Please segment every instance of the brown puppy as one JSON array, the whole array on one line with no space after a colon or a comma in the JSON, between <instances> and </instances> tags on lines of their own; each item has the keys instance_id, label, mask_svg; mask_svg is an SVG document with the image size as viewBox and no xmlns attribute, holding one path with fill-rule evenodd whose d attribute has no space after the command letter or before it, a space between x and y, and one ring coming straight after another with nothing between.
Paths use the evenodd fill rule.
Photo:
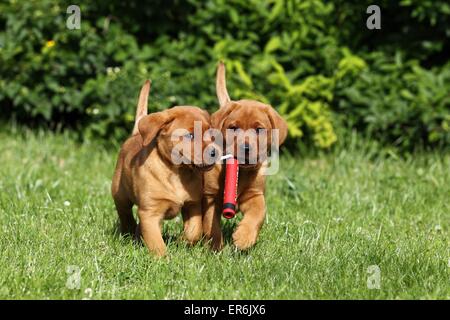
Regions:
<instances>
[{"instance_id":1,"label":"brown puppy","mask_svg":"<svg viewBox=\"0 0 450 320\"><path fill-rule=\"evenodd\" d=\"M278 129L278 146L283 143L287 135L287 124L271 106L252 100L231 101L226 88L225 71L224 63L220 62L217 70L216 87L217 95L221 108L211 116L212 126L221 131L228 149L236 157L242 150L244 155L245 163L239 162L239 175L237 205L244 215L232 237L236 247L242 250L248 249L255 244L261 227L264 221L266 211L264 194L266 177L263 173L267 166L267 159L260 149L267 144L266 151L276 141L272 141L272 129ZM211 240L212 249L218 250L222 248L223 242L220 224L223 203L224 165L218 164L210 171L205 173L203 207L204 214L203 219L203 230L206 238ZM226 131L239 133L230 138ZM254 159L254 155L258 155L257 162L249 160ZM265 132L264 136L261 132Z\"/></svg>"},{"instance_id":2,"label":"brown puppy","mask_svg":"<svg viewBox=\"0 0 450 320\"><path fill-rule=\"evenodd\" d=\"M141 89L136 116L134 129L131 137L126 140L120 151L112 183L112 194L120 221L121 232L131 234L135 232L142 235L145 243L150 251L160 256L165 254L166 249L161 232L161 224L163 219L174 218L181 208L184 225L184 237L190 243L194 243L202 237L202 215L201 208L202 186L202 174L199 170L213 167L204 165L202 156L192 152L188 155L182 154L183 159L191 164L174 164L172 160L172 152L177 142L182 141L184 147L193 150L194 140L194 122L198 120L197 125L201 130L200 135L210 127L210 118L208 113L196 107L188 106L179 106L160 112L147 115L147 101L151 83L147 81ZM131 209L134 204L138 206L139 226L137 226ZM206 145L200 142L202 153Z\"/></svg>"}]
</instances>

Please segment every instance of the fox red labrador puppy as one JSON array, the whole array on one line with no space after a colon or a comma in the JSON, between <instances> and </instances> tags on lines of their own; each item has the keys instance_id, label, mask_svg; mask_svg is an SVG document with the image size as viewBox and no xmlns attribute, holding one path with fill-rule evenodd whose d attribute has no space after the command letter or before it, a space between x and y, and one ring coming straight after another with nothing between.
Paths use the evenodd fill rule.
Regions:
<instances>
[{"instance_id":1,"label":"fox red labrador puppy","mask_svg":"<svg viewBox=\"0 0 450 320\"><path fill-rule=\"evenodd\" d=\"M201 171L212 167L212 165L205 164L201 153L205 151L206 146L200 136L201 152L188 152L184 154L185 150L193 150L195 133L194 126L195 121L199 125L200 135L210 128L210 115L196 106L179 106L147 115L148 96L151 82L147 81L141 89L132 136L126 140L120 151L112 183L112 194L119 217L121 232L131 234L141 234L146 245L151 252L159 256L165 255L166 247L161 234L161 224L164 219L174 218L181 208L184 225L184 237L190 243L194 243L202 237L202 212L201 208L203 175ZM185 161L174 163L172 153L178 142L183 144L179 156ZM132 205L138 206L139 225L138 227L132 213Z\"/></svg>"},{"instance_id":2,"label":"fox red labrador puppy","mask_svg":"<svg viewBox=\"0 0 450 320\"><path fill-rule=\"evenodd\" d=\"M267 167L267 158L264 152L274 144L282 145L287 135L287 124L277 112L269 105L253 100L244 100L234 101L230 100L226 87L225 72L225 65L220 61L217 71L216 86L217 95L221 108L211 116L212 127L220 130L225 138L226 152L239 159L239 172L237 198L237 205L244 216L232 236L235 246L242 250L252 247L255 243L265 218L266 210L264 193L266 177L264 171ZM213 249L219 250L223 245L222 231L220 225L223 200L224 170L225 166L218 164L210 171L205 173L203 207L203 230L206 238L210 240ZM272 132L275 128L278 132L278 141L272 141Z\"/></svg>"}]
</instances>

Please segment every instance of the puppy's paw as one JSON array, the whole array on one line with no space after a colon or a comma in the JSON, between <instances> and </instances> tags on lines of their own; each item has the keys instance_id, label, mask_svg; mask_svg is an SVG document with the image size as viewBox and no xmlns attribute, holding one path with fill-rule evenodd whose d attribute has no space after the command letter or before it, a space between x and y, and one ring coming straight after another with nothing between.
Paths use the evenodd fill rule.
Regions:
<instances>
[{"instance_id":1,"label":"puppy's paw","mask_svg":"<svg viewBox=\"0 0 450 320\"><path fill-rule=\"evenodd\" d=\"M137 224L133 233L133 240L137 243L142 243L141 235L141 231L140 224Z\"/></svg>"},{"instance_id":2,"label":"puppy's paw","mask_svg":"<svg viewBox=\"0 0 450 320\"><path fill-rule=\"evenodd\" d=\"M219 231L220 232L205 233L203 239L204 243L205 243L209 246L212 251L221 251L223 248L223 237L221 232Z\"/></svg>"},{"instance_id":3,"label":"puppy's paw","mask_svg":"<svg viewBox=\"0 0 450 320\"><path fill-rule=\"evenodd\" d=\"M217 235L210 240L210 247L212 250L217 252L222 250L223 248L223 239L222 234L218 234L220 235Z\"/></svg>"},{"instance_id":4,"label":"puppy's paw","mask_svg":"<svg viewBox=\"0 0 450 320\"><path fill-rule=\"evenodd\" d=\"M200 241L203 235L203 232L201 223L199 224L194 223L190 222L192 223L185 223L184 227L184 231L182 237L185 242L192 246L196 244L199 240Z\"/></svg>"},{"instance_id":5,"label":"puppy's paw","mask_svg":"<svg viewBox=\"0 0 450 320\"><path fill-rule=\"evenodd\" d=\"M121 225L120 226L120 234L126 237L133 237L135 234L136 224L123 224Z\"/></svg>"},{"instance_id":6,"label":"puppy's paw","mask_svg":"<svg viewBox=\"0 0 450 320\"><path fill-rule=\"evenodd\" d=\"M238 249L242 250L246 250L250 248L256 243L257 237L257 231L253 228L249 227L245 225L240 225L237 229L233 234L232 236L234 244Z\"/></svg>"},{"instance_id":7,"label":"puppy's paw","mask_svg":"<svg viewBox=\"0 0 450 320\"><path fill-rule=\"evenodd\" d=\"M202 238L202 234L200 233L194 233L196 234L188 233L184 233L182 236L183 241L185 241L189 246L193 246L197 244L201 239Z\"/></svg>"}]
</instances>

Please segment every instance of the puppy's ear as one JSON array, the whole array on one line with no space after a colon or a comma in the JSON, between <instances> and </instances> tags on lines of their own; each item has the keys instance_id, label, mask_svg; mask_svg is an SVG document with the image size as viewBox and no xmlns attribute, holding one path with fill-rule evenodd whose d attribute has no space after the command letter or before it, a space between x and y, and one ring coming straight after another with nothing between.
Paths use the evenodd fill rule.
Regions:
<instances>
[{"instance_id":1,"label":"puppy's ear","mask_svg":"<svg viewBox=\"0 0 450 320\"><path fill-rule=\"evenodd\" d=\"M271 123L272 127L272 129L278 129L279 131L279 145L283 144L287 137L288 131L287 123L286 122L272 107L268 107L267 110L267 114Z\"/></svg>"},{"instance_id":2,"label":"puppy's ear","mask_svg":"<svg viewBox=\"0 0 450 320\"><path fill-rule=\"evenodd\" d=\"M229 101L230 103L230 98L227 91L226 84L226 71L225 64L221 61L220 61L217 68L216 79L216 94L219 102L220 108L223 108Z\"/></svg>"},{"instance_id":3,"label":"puppy's ear","mask_svg":"<svg viewBox=\"0 0 450 320\"><path fill-rule=\"evenodd\" d=\"M159 112L153 113L142 118L138 123L138 128L139 132L143 139L143 145L146 146L150 144L164 126L173 121L174 117L170 115L167 111Z\"/></svg>"},{"instance_id":4,"label":"puppy's ear","mask_svg":"<svg viewBox=\"0 0 450 320\"><path fill-rule=\"evenodd\" d=\"M212 127L217 129L222 130L223 124L227 116L238 107L238 104L234 103L230 104L227 104L229 105L222 107L217 111L211 115L211 123Z\"/></svg>"}]
</instances>

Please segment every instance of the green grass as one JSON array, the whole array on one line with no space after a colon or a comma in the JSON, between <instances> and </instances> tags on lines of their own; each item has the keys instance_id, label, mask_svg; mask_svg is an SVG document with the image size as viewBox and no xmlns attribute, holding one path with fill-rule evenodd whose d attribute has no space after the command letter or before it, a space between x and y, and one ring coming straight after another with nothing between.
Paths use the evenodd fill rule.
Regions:
<instances>
[{"instance_id":1,"label":"green grass","mask_svg":"<svg viewBox=\"0 0 450 320\"><path fill-rule=\"evenodd\" d=\"M168 257L161 259L153 259L144 248L116 235L116 214L109 191L117 150L109 150L94 143L76 144L67 135L21 132L5 133L0 132L0 210L1 225L0 248L0 298L77 299L89 297L93 299L131 299L135 298L178 299L237 298L252 299L318 299L450 298L450 223L450 154L420 153L402 159L393 153L349 144L345 149L325 155L302 158L282 157L280 174L270 177L267 189L268 217L255 248L247 253L238 253L229 243L220 254L214 254L201 244L189 249L180 238L182 227L180 219L165 222L164 232L168 246ZM381 270L380 290L367 288L367 268L376 264ZM78 266L81 271L80 289L71 289L69 266ZM224 227L229 235L237 221L233 221Z\"/></svg>"}]
</instances>

